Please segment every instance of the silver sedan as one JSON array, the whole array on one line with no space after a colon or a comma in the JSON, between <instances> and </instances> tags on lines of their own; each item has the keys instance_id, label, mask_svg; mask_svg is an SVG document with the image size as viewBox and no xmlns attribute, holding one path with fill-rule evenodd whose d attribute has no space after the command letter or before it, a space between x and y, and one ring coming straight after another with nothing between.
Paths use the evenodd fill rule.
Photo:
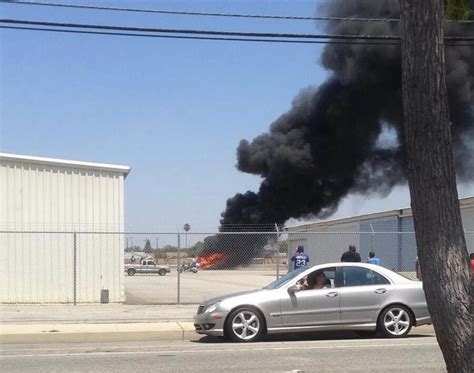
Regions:
<instances>
[{"instance_id":1,"label":"silver sedan","mask_svg":"<svg viewBox=\"0 0 474 373\"><path fill-rule=\"evenodd\" d=\"M194 319L194 325L197 333L202 334L225 337L237 342L252 342L260 339L263 335L290 332L307 332L327 330L352 330L370 334L378 332L387 337L398 338L407 336L412 327L431 323L423 289L421 282L411 280L380 266L356 263L333 263L299 269L291 272L261 289L222 296L207 300L200 305Z\"/></svg>"}]
</instances>

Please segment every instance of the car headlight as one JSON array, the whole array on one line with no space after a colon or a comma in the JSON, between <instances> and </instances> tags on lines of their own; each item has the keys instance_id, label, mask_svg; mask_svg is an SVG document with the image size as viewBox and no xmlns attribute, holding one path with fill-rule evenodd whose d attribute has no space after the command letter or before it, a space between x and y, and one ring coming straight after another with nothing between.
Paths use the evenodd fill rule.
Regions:
<instances>
[{"instance_id":1,"label":"car headlight","mask_svg":"<svg viewBox=\"0 0 474 373\"><path fill-rule=\"evenodd\" d=\"M207 306L205 310L205 313L211 313L215 311L218 307L220 303L220 301L218 302L216 302Z\"/></svg>"}]
</instances>

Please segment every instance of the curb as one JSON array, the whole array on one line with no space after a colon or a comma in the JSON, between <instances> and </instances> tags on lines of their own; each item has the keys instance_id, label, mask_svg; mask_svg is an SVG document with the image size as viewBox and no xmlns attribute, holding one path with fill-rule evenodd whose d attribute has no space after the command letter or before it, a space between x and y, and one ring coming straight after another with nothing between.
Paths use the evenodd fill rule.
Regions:
<instances>
[{"instance_id":1,"label":"curb","mask_svg":"<svg viewBox=\"0 0 474 373\"><path fill-rule=\"evenodd\" d=\"M30 325L2 325L0 331L0 343L4 344L19 343L46 343L79 342L105 342L167 340L172 341L183 341L196 340L202 337L194 332L194 326L192 322L163 322L161 323L138 323L104 324L52 324Z\"/></svg>"}]
</instances>

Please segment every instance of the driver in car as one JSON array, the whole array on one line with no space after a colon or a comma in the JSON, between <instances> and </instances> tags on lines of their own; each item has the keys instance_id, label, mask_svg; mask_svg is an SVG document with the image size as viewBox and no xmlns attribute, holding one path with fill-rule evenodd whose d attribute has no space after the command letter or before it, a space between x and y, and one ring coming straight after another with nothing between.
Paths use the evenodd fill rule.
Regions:
<instances>
[{"instance_id":1,"label":"driver in car","mask_svg":"<svg viewBox=\"0 0 474 373\"><path fill-rule=\"evenodd\" d=\"M327 279L323 272L321 271L317 271L319 272L312 273L307 276L306 280L304 280L299 284L302 286L303 290L320 289L325 288L327 285Z\"/></svg>"}]
</instances>

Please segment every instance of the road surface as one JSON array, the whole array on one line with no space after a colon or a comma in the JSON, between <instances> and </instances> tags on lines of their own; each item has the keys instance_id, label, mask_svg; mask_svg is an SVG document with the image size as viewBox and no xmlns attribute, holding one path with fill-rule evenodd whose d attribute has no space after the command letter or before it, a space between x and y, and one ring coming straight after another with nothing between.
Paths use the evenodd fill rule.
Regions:
<instances>
[{"instance_id":1,"label":"road surface","mask_svg":"<svg viewBox=\"0 0 474 373\"><path fill-rule=\"evenodd\" d=\"M435 338L431 335L415 335L402 340L380 339L357 339L351 334L350 336L286 337L273 338L267 341L253 344L237 344L225 343L217 339L205 338L198 341L182 342L149 342L40 344L36 345L15 344L2 346L1 366L3 372L32 372L36 373L47 372L202 372L363 372L444 372L444 362Z\"/></svg>"}]
</instances>

